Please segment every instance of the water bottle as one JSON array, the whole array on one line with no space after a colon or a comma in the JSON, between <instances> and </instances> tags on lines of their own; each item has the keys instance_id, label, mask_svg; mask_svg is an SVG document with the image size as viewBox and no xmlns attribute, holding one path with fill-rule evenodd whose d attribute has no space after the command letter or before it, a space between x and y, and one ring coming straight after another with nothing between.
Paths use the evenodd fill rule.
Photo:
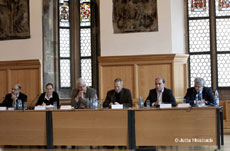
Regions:
<instances>
[{"instance_id":1,"label":"water bottle","mask_svg":"<svg viewBox=\"0 0 230 151\"><path fill-rule=\"evenodd\" d=\"M27 110L27 102L24 102L23 105L23 109L26 110Z\"/></svg>"},{"instance_id":2,"label":"water bottle","mask_svg":"<svg viewBox=\"0 0 230 151\"><path fill-rule=\"evenodd\" d=\"M89 101L89 109L92 109L93 107L93 99L90 98Z\"/></svg>"},{"instance_id":3,"label":"water bottle","mask_svg":"<svg viewBox=\"0 0 230 151\"><path fill-rule=\"evenodd\" d=\"M143 100L142 96L140 96L139 103L139 108L143 108L144 106Z\"/></svg>"},{"instance_id":4,"label":"water bottle","mask_svg":"<svg viewBox=\"0 0 230 151\"><path fill-rule=\"evenodd\" d=\"M22 100L20 99L18 99L18 110L22 110Z\"/></svg>"},{"instance_id":5,"label":"water bottle","mask_svg":"<svg viewBox=\"0 0 230 151\"><path fill-rule=\"evenodd\" d=\"M57 107L57 102L55 102L57 101L53 102L53 109L55 109L56 111Z\"/></svg>"},{"instance_id":6,"label":"water bottle","mask_svg":"<svg viewBox=\"0 0 230 151\"><path fill-rule=\"evenodd\" d=\"M16 99L13 103L14 110L17 110L18 108L17 101Z\"/></svg>"},{"instance_id":7,"label":"water bottle","mask_svg":"<svg viewBox=\"0 0 230 151\"><path fill-rule=\"evenodd\" d=\"M94 99L93 102L93 109L98 109L98 103L97 99Z\"/></svg>"},{"instance_id":8,"label":"water bottle","mask_svg":"<svg viewBox=\"0 0 230 151\"><path fill-rule=\"evenodd\" d=\"M215 91L215 103L214 101L215 106L219 106L219 94L217 88Z\"/></svg>"}]
</instances>

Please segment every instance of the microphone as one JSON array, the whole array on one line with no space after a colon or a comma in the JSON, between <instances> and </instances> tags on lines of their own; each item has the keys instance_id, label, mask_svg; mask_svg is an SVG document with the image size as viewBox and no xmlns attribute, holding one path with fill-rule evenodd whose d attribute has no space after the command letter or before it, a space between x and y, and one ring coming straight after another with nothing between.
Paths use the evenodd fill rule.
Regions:
<instances>
[{"instance_id":1,"label":"microphone","mask_svg":"<svg viewBox=\"0 0 230 151\"><path fill-rule=\"evenodd\" d=\"M33 110L34 108L33 104L36 99L37 101L37 99L40 95L41 94L37 94L34 99L33 99L28 107L28 110Z\"/></svg>"}]
</instances>

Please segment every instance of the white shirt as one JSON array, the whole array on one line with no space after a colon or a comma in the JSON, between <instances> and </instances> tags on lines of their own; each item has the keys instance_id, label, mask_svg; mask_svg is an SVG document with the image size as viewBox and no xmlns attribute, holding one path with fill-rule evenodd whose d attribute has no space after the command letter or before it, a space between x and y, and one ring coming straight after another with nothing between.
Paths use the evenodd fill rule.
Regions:
<instances>
[{"instance_id":1,"label":"white shirt","mask_svg":"<svg viewBox=\"0 0 230 151\"><path fill-rule=\"evenodd\" d=\"M161 104L162 102L162 95L164 91L164 87L161 92L158 92L157 90L157 100L158 104Z\"/></svg>"},{"instance_id":2,"label":"white shirt","mask_svg":"<svg viewBox=\"0 0 230 151\"><path fill-rule=\"evenodd\" d=\"M45 93L45 98L46 100L50 100L52 97L52 93L50 97L48 97Z\"/></svg>"}]
</instances>

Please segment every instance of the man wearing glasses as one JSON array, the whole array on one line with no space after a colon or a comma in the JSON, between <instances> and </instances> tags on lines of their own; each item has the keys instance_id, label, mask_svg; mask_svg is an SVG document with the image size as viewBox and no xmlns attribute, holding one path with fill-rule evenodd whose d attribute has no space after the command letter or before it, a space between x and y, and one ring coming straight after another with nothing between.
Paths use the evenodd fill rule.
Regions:
<instances>
[{"instance_id":1,"label":"man wearing glasses","mask_svg":"<svg viewBox=\"0 0 230 151\"><path fill-rule=\"evenodd\" d=\"M20 84L15 84L12 89L12 92L8 94L7 93L2 103L0 103L0 106L10 107L14 107L14 104L16 107L19 102L20 102L22 108L21 109L23 108L24 104L24 102L27 102L27 95L26 95L22 93L21 92L21 88L22 88Z\"/></svg>"},{"instance_id":2,"label":"man wearing glasses","mask_svg":"<svg viewBox=\"0 0 230 151\"><path fill-rule=\"evenodd\" d=\"M212 89L204 86L205 82L203 78L197 77L196 79L195 77L194 83L194 87L188 88L187 91L186 96L184 97L186 101L186 103L190 103L191 105L195 105L194 100L198 99L199 100L205 100L205 104L208 105L213 105L214 103L214 97L212 93ZM196 98L197 97L199 98Z\"/></svg>"},{"instance_id":3,"label":"man wearing glasses","mask_svg":"<svg viewBox=\"0 0 230 151\"><path fill-rule=\"evenodd\" d=\"M71 105L75 107L74 108L78 109L82 109L89 108L89 103L90 99L97 99L97 97L96 90L87 86L86 87L86 82L81 78L79 78L76 83L77 87L77 88L73 90L72 96Z\"/></svg>"}]
</instances>

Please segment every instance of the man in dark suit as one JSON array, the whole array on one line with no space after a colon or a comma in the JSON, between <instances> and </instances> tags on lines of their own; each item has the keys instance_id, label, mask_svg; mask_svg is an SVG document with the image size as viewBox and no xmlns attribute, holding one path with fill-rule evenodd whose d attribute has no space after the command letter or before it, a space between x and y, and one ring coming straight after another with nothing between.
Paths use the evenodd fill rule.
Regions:
<instances>
[{"instance_id":1,"label":"man in dark suit","mask_svg":"<svg viewBox=\"0 0 230 151\"><path fill-rule=\"evenodd\" d=\"M6 94L5 98L1 104L0 102L0 106L10 107L14 107L14 104L19 104L17 103L21 102L22 108L23 110L24 106L24 102L27 102L27 96L25 94L21 93L21 85L19 84L15 84L12 89L12 92L8 94Z\"/></svg>"},{"instance_id":2,"label":"man in dark suit","mask_svg":"<svg viewBox=\"0 0 230 151\"><path fill-rule=\"evenodd\" d=\"M212 89L204 86L205 82L203 78L198 78L200 77L196 78L195 77L194 83L194 87L188 88L187 91L186 96L184 97L186 101L186 103L190 103L190 105L194 106L194 102L196 99L196 95L198 98L198 100L203 100L201 99L205 100L205 104L208 105L213 105L214 103L214 97L212 91Z\"/></svg>"},{"instance_id":3,"label":"man in dark suit","mask_svg":"<svg viewBox=\"0 0 230 151\"><path fill-rule=\"evenodd\" d=\"M146 107L147 100L151 101L150 102L150 106L154 106L158 107L159 105L163 103L166 104L172 104L172 106L176 106L176 101L173 95L171 90L166 88L165 87L165 80L162 78L156 78L155 81L155 89L151 89L149 92L149 94L144 104Z\"/></svg>"},{"instance_id":4,"label":"man in dark suit","mask_svg":"<svg viewBox=\"0 0 230 151\"><path fill-rule=\"evenodd\" d=\"M77 87L77 88L73 90L72 95L71 105L75 107L77 109L82 109L89 108L89 100L92 99L97 99L97 97L96 90L87 86L86 87L86 82L81 78L79 78L76 83Z\"/></svg>"},{"instance_id":5,"label":"man in dark suit","mask_svg":"<svg viewBox=\"0 0 230 151\"><path fill-rule=\"evenodd\" d=\"M131 91L129 89L125 88L123 88L123 81L119 78L118 78L114 80L114 89L107 92L107 95L105 100L103 104L103 107L109 107L110 109L111 105L114 105L123 104L123 105L125 108L132 107L132 100Z\"/></svg>"}]
</instances>

